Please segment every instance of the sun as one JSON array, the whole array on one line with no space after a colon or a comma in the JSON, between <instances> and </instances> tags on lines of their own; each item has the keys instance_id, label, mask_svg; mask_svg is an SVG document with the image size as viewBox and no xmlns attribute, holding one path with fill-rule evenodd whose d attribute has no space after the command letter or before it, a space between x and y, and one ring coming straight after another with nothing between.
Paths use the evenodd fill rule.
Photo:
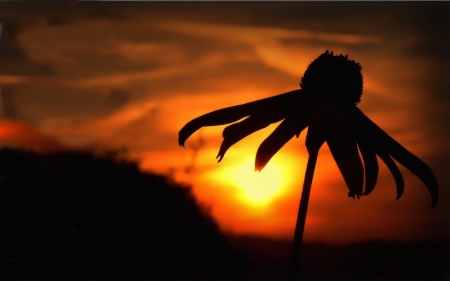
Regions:
<instances>
[{"instance_id":1,"label":"sun","mask_svg":"<svg viewBox=\"0 0 450 281\"><path fill-rule=\"evenodd\" d=\"M280 194L282 185L282 176L277 166L274 162L269 164L260 172L254 172L254 159L251 158L234 167L233 171L230 174L230 179L239 189L240 196L243 201L252 205L262 206L269 203Z\"/></svg>"},{"instance_id":2,"label":"sun","mask_svg":"<svg viewBox=\"0 0 450 281\"><path fill-rule=\"evenodd\" d=\"M304 158L302 154L292 151L275 155L263 170L259 172L255 171L255 159L252 154L239 161L239 157L248 151L234 151L228 162L223 163L215 169L211 169L202 175L200 181L207 185L217 184L225 189L230 200L243 207L250 207L250 209L245 209L259 212L265 210L282 197L292 193L292 187L299 180L296 171L302 168L303 164L297 159Z\"/></svg>"}]
</instances>

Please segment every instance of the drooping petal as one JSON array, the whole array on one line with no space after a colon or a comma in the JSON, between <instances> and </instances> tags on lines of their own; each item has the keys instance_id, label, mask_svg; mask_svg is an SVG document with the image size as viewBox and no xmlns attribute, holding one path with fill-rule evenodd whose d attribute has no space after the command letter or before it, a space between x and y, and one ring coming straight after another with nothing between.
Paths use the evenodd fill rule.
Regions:
<instances>
[{"instance_id":1,"label":"drooping petal","mask_svg":"<svg viewBox=\"0 0 450 281\"><path fill-rule=\"evenodd\" d=\"M350 191L348 195L351 197L362 195L364 171L359 154L355 136L353 130L354 117L352 111L346 106L328 101L324 101L317 104L317 108L316 115L312 117L311 124L309 127L306 143L307 148L310 153L314 150L318 150L325 139L341 173Z\"/></svg>"},{"instance_id":2,"label":"drooping petal","mask_svg":"<svg viewBox=\"0 0 450 281\"><path fill-rule=\"evenodd\" d=\"M259 130L264 128L273 123L280 121L279 116L270 116L264 115L262 116L252 115L240 122L232 124L224 129L223 134L224 139L222 143L218 154L216 158L218 158L218 163L222 160L227 150L233 145L247 136Z\"/></svg>"},{"instance_id":3,"label":"drooping petal","mask_svg":"<svg viewBox=\"0 0 450 281\"><path fill-rule=\"evenodd\" d=\"M365 185L364 195L369 195L373 190L376 184L379 170L378 163L375 152L371 146L369 142L368 142L363 139L358 139L357 143L364 163Z\"/></svg>"},{"instance_id":4,"label":"drooping petal","mask_svg":"<svg viewBox=\"0 0 450 281\"><path fill-rule=\"evenodd\" d=\"M196 131L202 127L207 126L211 126L222 125L235 122L245 117L255 114L259 115L264 114L272 116L275 115L282 115L288 110L302 99L304 98L300 90L295 90L290 92L275 96L259 100L244 104L221 109L211 112L196 118L187 123L180 131L178 141L180 146L184 146L185 141Z\"/></svg>"},{"instance_id":5,"label":"drooping petal","mask_svg":"<svg viewBox=\"0 0 450 281\"><path fill-rule=\"evenodd\" d=\"M402 195L404 191L404 182L403 177L399 169L392 158L389 155L381 151L377 153L378 155L386 165L391 172L393 176L396 183L397 192L397 196L396 199L398 200Z\"/></svg>"},{"instance_id":6,"label":"drooping petal","mask_svg":"<svg viewBox=\"0 0 450 281\"><path fill-rule=\"evenodd\" d=\"M378 174L378 164L376 161L376 155L378 155L388 168L393 176L396 184L397 192L397 200L402 196L404 189L404 181L401 173L399 169L395 163L390 156L386 153L382 151L375 151L375 146L372 139L362 129L357 132L357 142L361 152L364 162L365 167L366 185L366 189L364 195L368 195L373 189L376 183L376 178ZM369 180L369 178L373 178L374 173L375 175L375 179ZM370 169L373 172L369 172Z\"/></svg>"},{"instance_id":7,"label":"drooping petal","mask_svg":"<svg viewBox=\"0 0 450 281\"><path fill-rule=\"evenodd\" d=\"M288 117L282 121L278 127L264 140L260 146L257 151L255 162L255 170L260 171L264 168L269 161L287 142L306 128L307 124L307 120L302 118L297 119L293 117Z\"/></svg>"},{"instance_id":8,"label":"drooping petal","mask_svg":"<svg viewBox=\"0 0 450 281\"><path fill-rule=\"evenodd\" d=\"M359 128L365 134L371 138L375 146L376 153L383 152L389 155L416 175L423 181L431 194L433 208L436 204L439 196L439 189L437 181L434 174L428 165L427 165L421 160L397 142L374 123L358 109L356 107L356 112L358 116Z\"/></svg>"},{"instance_id":9,"label":"drooping petal","mask_svg":"<svg viewBox=\"0 0 450 281\"><path fill-rule=\"evenodd\" d=\"M363 166L359 155L357 146L356 142L349 134L343 134L338 137L331 137L327 139L327 143L341 173L342 174L347 185L350 190L348 196L354 198L355 194L359 198L360 195L362 195L363 183Z\"/></svg>"}]
</instances>

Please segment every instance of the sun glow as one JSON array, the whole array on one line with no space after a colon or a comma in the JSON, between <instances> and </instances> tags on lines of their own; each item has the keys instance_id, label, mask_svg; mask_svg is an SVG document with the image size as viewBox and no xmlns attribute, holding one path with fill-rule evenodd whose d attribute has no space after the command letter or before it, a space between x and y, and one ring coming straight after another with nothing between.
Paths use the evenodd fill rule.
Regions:
<instances>
[{"instance_id":1,"label":"sun glow","mask_svg":"<svg viewBox=\"0 0 450 281\"><path fill-rule=\"evenodd\" d=\"M254 172L254 160L252 157L236 167L230 174L230 179L234 184L240 188L239 193L242 200L253 205L265 205L274 199L280 193L282 184L282 177L277 166L272 163L268 164L261 172Z\"/></svg>"},{"instance_id":2,"label":"sun glow","mask_svg":"<svg viewBox=\"0 0 450 281\"><path fill-rule=\"evenodd\" d=\"M255 155L249 155L242 159L243 151L249 151L246 148L241 151L237 150L232 151L227 159L219 164L217 169L212 169L199 177L198 185L214 186L216 184L225 188L231 201L238 205L242 212L240 215L247 216L249 211L253 215L269 208L272 203L276 204L277 200L292 192L292 185L302 179L297 179L296 171L302 168L302 162L298 160L303 156L292 152L287 154L287 149L282 153L275 155L261 172L255 171ZM218 199L214 199L216 205ZM222 195L221 201L225 200Z\"/></svg>"}]
</instances>

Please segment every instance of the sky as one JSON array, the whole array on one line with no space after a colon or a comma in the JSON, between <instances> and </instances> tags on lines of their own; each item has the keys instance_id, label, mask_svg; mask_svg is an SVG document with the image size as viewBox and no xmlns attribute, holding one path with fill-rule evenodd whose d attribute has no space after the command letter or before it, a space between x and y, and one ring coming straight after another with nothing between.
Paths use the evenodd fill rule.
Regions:
<instances>
[{"instance_id":1,"label":"sky","mask_svg":"<svg viewBox=\"0 0 450 281\"><path fill-rule=\"evenodd\" d=\"M305 132L285 145L261 173L254 173L254 156L259 145L276 127L277 123L248 137L232 147L220 163L215 159L222 139L223 126L202 128L187 141L185 149L178 146L178 131L193 118L217 109L244 103L298 89L300 80L308 64L326 50L346 55L363 66L364 88L360 109L379 126L432 168L440 185L440 201L435 209L430 209L431 199L424 184L406 168L400 167L405 180L405 193L396 201L395 181L381 161L377 186L371 194L355 200L347 197L348 190L326 145L321 148L313 183L305 232L305 240L338 243L374 239L408 241L422 239L447 239L450 235L449 148L449 47L449 4L445 2L281 2L77 2L73 1L36 3L26 2L0 2L0 87L1 95L0 140L2 145L51 152L67 149L85 149L93 151L118 150L127 158L138 161L141 169L173 176L175 180L191 185L194 195L218 222L223 231L234 234L254 234L282 238L292 238L306 164Z\"/></svg>"}]
</instances>

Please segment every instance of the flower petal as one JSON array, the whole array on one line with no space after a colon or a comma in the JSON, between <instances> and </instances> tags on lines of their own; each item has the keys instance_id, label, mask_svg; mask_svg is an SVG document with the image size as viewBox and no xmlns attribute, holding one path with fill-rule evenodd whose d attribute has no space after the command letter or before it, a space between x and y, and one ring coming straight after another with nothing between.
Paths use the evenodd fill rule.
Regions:
<instances>
[{"instance_id":1,"label":"flower petal","mask_svg":"<svg viewBox=\"0 0 450 281\"><path fill-rule=\"evenodd\" d=\"M437 181L430 167L417 157L397 142L374 123L358 109L356 107L358 116L359 127L363 134L365 134L371 138L374 144L377 154L382 153L386 153L389 155L416 175L424 182L430 193L432 198L432 207L434 207L437 203L439 195L439 189Z\"/></svg>"},{"instance_id":2,"label":"flower petal","mask_svg":"<svg viewBox=\"0 0 450 281\"><path fill-rule=\"evenodd\" d=\"M365 185L365 190L364 195L369 195L373 190L376 184L379 170L376 154L370 144L370 143L363 139L358 139L357 143L364 163Z\"/></svg>"},{"instance_id":3,"label":"flower petal","mask_svg":"<svg viewBox=\"0 0 450 281\"><path fill-rule=\"evenodd\" d=\"M260 146L257 151L255 162L255 170L260 171L264 168L271 158L293 137L298 134L306 128L307 124L307 119L297 119L293 117L288 117L282 121L278 127L264 140Z\"/></svg>"},{"instance_id":4,"label":"flower petal","mask_svg":"<svg viewBox=\"0 0 450 281\"><path fill-rule=\"evenodd\" d=\"M211 126L222 125L234 122L253 114L266 114L271 116L276 115L281 115L286 112L289 108L296 104L299 100L304 98L300 90L295 90L290 92L244 104L221 109L211 112L196 118L187 123L180 131L178 141L180 146L184 146L185 141L196 131L202 127L207 126Z\"/></svg>"},{"instance_id":5,"label":"flower petal","mask_svg":"<svg viewBox=\"0 0 450 281\"><path fill-rule=\"evenodd\" d=\"M358 148L356 142L353 137L349 134L344 133L337 136L331 136L327 139L327 143L341 173L342 174L347 185L350 190L348 196L354 198L355 194L359 198L360 195L362 195L363 183L363 166L359 155Z\"/></svg>"},{"instance_id":6,"label":"flower petal","mask_svg":"<svg viewBox=\"0 0 450 281\"><path fill-rule=\"evenodd\" d=\"M326 101L317 104L317 115L312 117L311 124L308 130L308 134L306 144L308 151L313 150L318 150L325 139L341 173L350 191L348 195L353 198L356 194L358 198L362 195L364 171L362 163L360 158L355 136L354 131L354 117L353 110L347 106Z\"/></svg>"},{"instance_id":7,"label":"flower petal","mask_svg":"<svg viewBox=\"0 0 450 281\"><path fill-rule=\"evenodd\" d=\"M273 116L273 117L265 115L261 116L252 115L240 122L233 124L229 126L224 129L223 134L224 139L222 143L218 154L216 158L219 158L218 163L222 160L227 150L233 145L247 136L257 131L266 127L272 123L278 122L282 119L278 116Z\"/></svg>"},{"instance_id":8,"label":"flower petal","mask_svg":"<svg viewBox=\"0 0 450 281\"><path fill-rule=\"evenodd\" d=\"M383 161L391 172L393 176L396 183L397 191L397 195L396 199L398 200L402 195L404 190L404 182L403 177L399 169L392 158L387 154L382 152L377 152L378 155Z\"/></svg>"}]
</instances>

